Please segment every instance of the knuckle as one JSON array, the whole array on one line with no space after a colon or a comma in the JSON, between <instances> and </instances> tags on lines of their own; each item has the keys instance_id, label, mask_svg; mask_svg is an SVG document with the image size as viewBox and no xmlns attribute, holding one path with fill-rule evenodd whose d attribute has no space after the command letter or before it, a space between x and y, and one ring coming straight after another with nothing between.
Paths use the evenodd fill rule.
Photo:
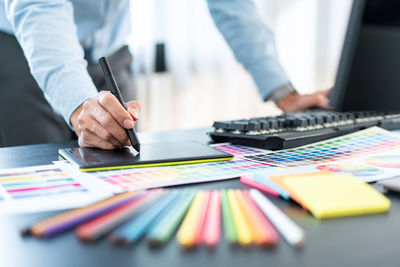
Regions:
<instances>
[{"instance_id":1,"label":"knuckle","mask_svg":"<svg viewBox=\"0 0 400 267\"><path fill-rule=\"evenodd\" d=\"M108 141L111 141L113 138L112 134L110 132L106 132L104 135L104 139Z\"/></svg>"},{"instance_id":2,"label":"knuckle","mask_svg":"<svg viewBox=\"0 0 400 267\"><path fill-rule=\"evenodd\" d=\"M77 119L79 124L82 125L85 121L85 117L82 113L80 114L79 114Z\"/></svg>"},{"instance_id":3,"label":"knuckle","mask_svg":"<svg viewBox=\"0 0 400 267\"><path fill-rule=\"evenodd\" d=\"M108 126L112 124L113 120L112 116L111 115L107 113L103 113L102 118L103 116L103 121L104 125Z\"/></svg>"},{"instance_id":4,"label":"knuckle","mask_svg":"<svg viewBox=\"0 0 400 267\"><path fill-rule=\"evenodd\" d=\"M92 105L92 103L89 99L87 102L86 100L83 104L82 109L87 112L88 111L89 111Z\"/></svg>"},{"instance_id":5,"label":"knuckle","mask_svg":"<svg viewBox=\"0 0 400 267\"><path fill-rule=\"evenodd\" d=\"M95 124L97 123L91 123L91 124L88 128L91 132L96 133L97 133L98 129L97 125Z\"/></svg>"},{"instance_id":6,"label":"knuckle","mask_svg":"<svg viewBox=\"0 0 400 267\"><path fill-rule=\"evenodd\" d=\"M111 104L113 100L114 96L110 93L106 93L108 92L104 93L103 92L103 97L100 98L100 101L102 105L107 106Z\"/></svg>"}]
</instances>

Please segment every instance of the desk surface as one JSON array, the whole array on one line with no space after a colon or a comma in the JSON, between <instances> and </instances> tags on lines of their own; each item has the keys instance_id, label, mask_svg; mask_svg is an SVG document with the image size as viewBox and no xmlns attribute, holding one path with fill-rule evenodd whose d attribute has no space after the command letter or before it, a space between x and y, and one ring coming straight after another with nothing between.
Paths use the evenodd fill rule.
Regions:
<instances>
[{"instance_id":1,"label":"desk surface","mask_svg":"<svg viewBox=\"0 0 400 267\"><path fill-rule=\"evenodd\" d=\"M0 266L8 267L47 266L68 266L81 267L94 266L98 267L107 266L326 266L400 266L400 195L389 194L392 204L389 214L382 214L321 221L314 218L294 203L278 199L271 199L307 232L307 241L305 247L299 251L290 247L282 238L277 248L270 250L253 247L246 249L239 247L230 247L225 241L221 241L216 249L211 251L205 248L201 248L190 252L182 251L175 240L171 240L168 245L160 249L150 249L143 240L135 247L127 248L113 247L105 240L92 244L84 244L79 242L71 232L47 241L21 237L18 230L34 221L52 213L45 213L30 215L6 216L0 217ZM3 148L0 149L0 168L16 167L46 164L58 159L57 150L62 147L75 146L75 142ZM141 134L140 139L144 142L188 140L209 141L203 128L194 130ZM237 179L225 181L192 185L191 187L207 189L218 188L238 188L242 187Z\"/></svg>"}]
</instances>

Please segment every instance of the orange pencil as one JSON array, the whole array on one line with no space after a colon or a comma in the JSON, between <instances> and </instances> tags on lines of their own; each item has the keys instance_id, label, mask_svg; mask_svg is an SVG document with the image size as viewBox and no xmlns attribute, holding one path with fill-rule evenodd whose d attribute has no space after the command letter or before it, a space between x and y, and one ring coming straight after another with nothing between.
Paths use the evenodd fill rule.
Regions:
<instances>
[{"instance_id":1,"label":"orange pencil","mask_svg":"<svg viewBox=\"0 0 400 267\"><path fill-rule=\"evenodd\" d=\"M211 191L206 191L204 195L204 199L202 205L202 206L198 220L196 230L195 236L193 241L193 245L195 246L201 243L204 230L207 218L208 211L209 207L210 200L212 195L211 196Z\"/></svg>"},{"instance_id":2,"label":"orange pencil","mask_svg":"<svg viewBox=\"0 0 400 267\"><path fill-rule=\"evenodd\" d=\"M221 211L220 196L220 192L217 190L212 191L208 210L206 223L204 228L203 235L203 241L207 246L214 247L218 244L220 237Z\"/></svg>"},{"instance_id":3,"label":"orange pencil","mask_svg":"<svg viewBox=\"0 0 400 267\"><path fill-rule=\"evenodd\" d=\"M259 209L250 196L247 190L239 191L241 190L236 190L235 193L239 201L241 207L244 213L248 215L246 219L251 227L252 236L255 243L260 245L271 246L276 244L278 240L278 233L268 220Z\"/></svg>"},{"instance_id":4,"label":"orange pencil","mask_svg":"<svg viewBox=\"0 0 400 267\"><path fill-rule=\"evenodd\" d=\"M137 199L109 212L86 223L80 226L76 230L76 234L78 238L84 241L94 241L96 240L116 227L139 212L150 204L154 200L161 196L163 191L159 189L157 190L152 190Z\"/></svg>"}]
</instances>

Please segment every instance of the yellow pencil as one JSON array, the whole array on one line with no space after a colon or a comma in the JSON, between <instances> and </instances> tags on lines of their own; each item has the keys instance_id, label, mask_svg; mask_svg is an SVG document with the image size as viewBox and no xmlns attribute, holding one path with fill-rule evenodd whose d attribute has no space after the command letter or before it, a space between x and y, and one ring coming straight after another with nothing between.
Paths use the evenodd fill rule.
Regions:
<instances>
[{"instance_id":1,"label":"yellow pencil","mask_svg":"<svg viewBox=\"0 0 400 267\"><path fill-rule=\"evenodd\" d=\"M227 194L233 217L235 226L237 233L238 243L242 245L248 245L252 243L252 233L250 228L248 224L245 219L245 216L240 208L237 198L236 198L234 190L228 190Z\"/></svg>"},{"instance_id":2,"label":"yellow pencil","mask_svg":"<svg viewBox=\"0 0 400 267\"><path fill-rule=\"evenodd\" d=\"M188 211L188 212L183 221L178 231L177 235L177 239L180 245L184 247L189 248L195 245L194 243L195 239L197 226L199 222L199 218L201 211L202 206L205 195L205 191L199 191L196 195L194 200Z\"/></svg>"}]
</instances>

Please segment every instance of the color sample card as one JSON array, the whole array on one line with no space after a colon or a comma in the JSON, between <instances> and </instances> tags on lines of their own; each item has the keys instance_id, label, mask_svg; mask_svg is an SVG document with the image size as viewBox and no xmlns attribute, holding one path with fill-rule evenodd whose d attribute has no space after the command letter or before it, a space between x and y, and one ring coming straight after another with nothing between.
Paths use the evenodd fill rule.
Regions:
<instances>
[{"instance_id":1,"label":"color sample card","mask_svg":"<svg viewBox=\"0 0 400 267\"><path fill-rule=\"evenodd\" d=\"M325 164L317 166L318 171L319 170L327 170L336 173L348 173L352 174L357 177L367 177L380 175L384 173L385 172L381 169L380 169L370 166L358 164L340 163L336 163L328 164L330 163L326 164Z\"/></svg>"},{"instance_id":2,"label":"color sample card","mask_svg":"<svg viewBox=\"0 0 400 267\"><path fill-rule=\"evenodd\" d=\"M400 155L400 136L377 127L373 127L362 131L317 143L293 149L272 152L259 149L248 148L244 146L225 144L214 145L215 148L234 154L235 158L231 161L210 163L147 168L92 172L88 174L117 187L119 191L153 188L167 186L236 178L246 174L252 174L261 173L266 174L289 171L298 172L304 168L309 168L308 172L318 169L326 169L339 173L354 173L360 180L368 182L392 177L397 174L397 169L384 168L367 164L363 161L365 157L378 155L389 152Z\"/></svg>"},{"instance_id":3,"label":"color sample card","mask_svg":"<svg viewBox=\"0 0 400 267\"><path fill-rule=\"evenodd\" d=\"M382 156L378 156L368 157L364 159L364 162L371 165L379 167L390 168L395 168L400 169L400 155L380 155Z\"/></svg>"},{"instance_id":4,"label":"color sample card","mask_svg":"<svg viewBox=\"0 0 400 267\"><path fill-rule=\"evenodd\" d=\"M266 153L272 151L249 147L245 146L232 144L228 143L221 143L219 144L211 145L211 146L220 150L231 154L235 156L235 157L239 157L253 155Z\"/></svg>"},{"instance_id":5,"label":"color sample card","mask_svg":"<svg viewBox=\"0 0 400 267\"><path fill-rule=\"evenodd\" d=\"M276 177L284 187L297 202L309 210L316 218L329 218L367 214L372 213L386 212L390 207L390 200L366 183L360 181L350 174L336 174L323 171L306 174L290 175L282 177Z\"/></svg>"},{"instance_id":6,"label":"color sample card","mask_svg":"<svg viewBox=\"0 0 400 267\"><path fill-rule=\"evenodd\" d=\"M80 173L76 173L72 170L53 165L42 165L33 167L6 169L0 171L0 213L19 213L44 211L79 207L104 198L111 196L111 190L107 189L107 185L93 179L84 180L79 177Z\"/></svg>"},{"instance_id":7,"label":"color sample card","mask_svg":"<svg viewBox=\"0 0 400 267\"><path fill-rule=\"evenodd\" d=\"M400 166L396 161L400 156L400 136L377 127L374 127L347 135L308 145L297 148L279 151L261 155L249 156L244 156L244 158L261 163L265 163L286 168L280 171L281 174L320 170L327 170L337 173L349 173L354 175L361 180L365 182L371 182L392 177L400 174L400 169L395 166ZM276 175L275 170L274 173L269 175Z\"/></svg>"},{"instance_id":8,"label":"color sample card","mask_svg":"<svg viewBox=\"0 0 400 267\"><path fill-rule=\"evenodd\" d=\"M259 155L251 156L245 156L245 158L255 161L283 167L294 167L320 164L333 161L350 159L368 155L384 151L400 148L400 139L398 135L389 132L378 127L373 127L368 129L339 137L316 143L292 149L285 150Z\"/></svg>"},{"instance_id":9,"label":"color sample card","mask_svg":"<svg viewBox=\"0 0 400 267\"><path fill-rule=\"evenodd\" d=\"M122 191L129 190L145 189L175 185L228 179L237 178L243 174L252 173L265 170L274 167L273 165L249 161L242 158L235 158L234 160L230 161L200 164L182 165L167 167L144 168L138 169L130 169L94 172L88 173L87 175L96 177L108 183L119 187Z\"/></svg>"}]
</instances>

